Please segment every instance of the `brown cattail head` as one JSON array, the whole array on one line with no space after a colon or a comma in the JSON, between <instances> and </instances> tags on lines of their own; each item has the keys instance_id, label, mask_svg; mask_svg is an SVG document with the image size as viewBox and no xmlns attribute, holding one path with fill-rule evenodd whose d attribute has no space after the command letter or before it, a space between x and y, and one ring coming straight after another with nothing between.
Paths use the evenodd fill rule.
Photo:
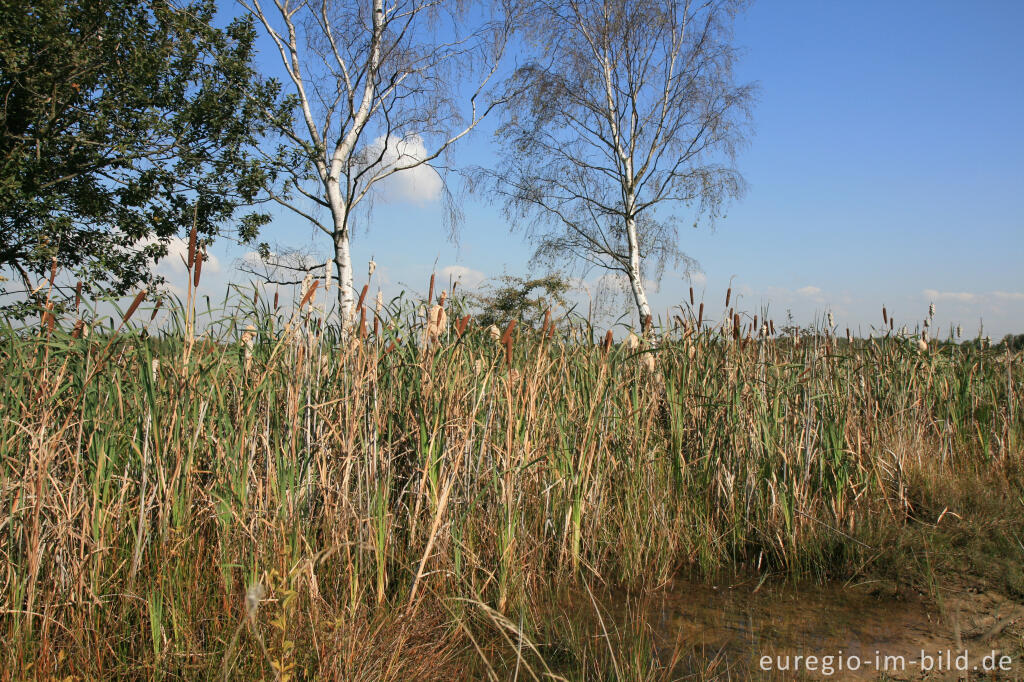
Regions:
<instances>
[{"instance_id":1,"label":"brown cattail head","mask_svg":"<svg viewBox=\"0 0 1024 682\"><path fill-rule=\"evenodd\" d=\"M727 292L725 302L725 306L729 306L730 301L731 297L731 285L727 290Z\"/></svg>"},{"instance_id":2,"label":"brown cattail head","mask_svg":"<svg viewBox=\"0 0 1024 682\"><path fill-rule=\"evenodd\" d=\"M457 333L457 337L460 338L464 335L466 328L470 319L470 315L467 314L458 321L456 328Z\"/></svg>"},{"instance_id":3,"label":"brown cattail head","mask_svg":"<svg viewBox=\"0 0 1024 682\"><path fill-rule=\"evenodd\" d=\"M388 354L394 350L396 346L396 344L393 340L389 345L384 351L384 355Z\"/></svg>"},{"instance_id":4,"label":"brown cattail head","mask_svg":"<svg viewBox=\"0 0 1024 682\"><path fill-rule=\"evenodd\" d=\"M77 312L80 306L82 295L82 282L78 281L76 285L75 294L75 311Z\"/></svg>"},{"instance_id":5,"label":"brown cattail head","mask_svg":"<svg viewBox=\"0 0 1024 682\"><path fill-rule=\"evenodd\" d=\"M445 304L447 297L447 291L442 291L440 296L439 298L438 305L442 306L442 308Z\"/></svg>"},{"instance_id":6,"label":"brown cattail head","mask_svg":"<svg viewBox=\"0 0 1024 682\"><path fill-rule=\"evenodd\" d=\"M300 311L306 303L310 301L314 294L321 280L317 279L318 280L314 280L305 293L300 301L300 302L298 307Z\"/></svg>"},{"instance_id":7,"label":"brown cattail head","mask_svg":"<svg viewBox=\"0 0 1024 682\"><path fill-rule=\"evenodd\" d=\"M275 292L274 298L273 300L273 304L275 311L279 308L279 290Z\"/></svg>"},{"instance_id":8,"label":"brown cattail head","mask_svg":"<svg viewBox=\"0 0 1024 682\"><path fill-rule=\"evenodd\" d=\"M187 263L186 264L188 269L192 268L195 261L197 246L197 225L194 224L190 232L189 239L187 259Z\"/></svg>"},{"instance_id":9,"label":"brown cattail head","mask_svg":"<svg viewBox=\"0 0 1024 682\"><path fill-rule=\"evenodd\" d=\"M693 306L695 301L694 294L694 290L692 286L690 286L689 289L689 295L690 305Z\"/></svg>"},{"instance_id":10,"label":"brown cattail head","mask_svg":"<svg viewBox=\"0 0 1024 682\"><path fill-rule=\"evenodd\" d=\"M203 259L204 261L204 254L200 249L195 254L195 267L193 275L193 287L198 287L200 281Z\"/></svg>"},{"instance_id":11,"label":"brown cattail head","mask_svg":"<svg viewBox=\"0 0 1024 682\"><path fill-rule=\"evenodd\" d=\"M365 306L360 305L359 309L360 313L360 324L359 322L360 336L365 339L367 335L366 314Z\"/></svg>"},{"instance_id":12,"label":"brown cattail head","mask_svg":"<svg viewBox=\"0 0 1024 682\"><path fill-rule=\"evenodd\" d=\"M775 331L774 320L770 318L769 322L769 326L770 334L774 336L776 332Z\"/></svg>"},{"instance_id":13,"label":"brown cattail head","mask_svg":"<svg viewBox=\"0 0 1024 682\"><path fill-rule=\"evenodd\" d=\"M890 317L889 319L889 323L890 331L894 330L894 318Z\"/></svg>"},{"instance_id":14,"label":"brown cattail head","mask_svg":"<svg viewBox=\"0 0 1024 682\"><path fill-rule=\"evenodd\" d=\"M551 316L551 308L547 308L545 312L544 319L542 327L542 336L546 333L550 324Z\"/></svg>"},{"instance_id":15,"label":"brown cattail head","mask_svg":"<svg viewBox=\"0 0 1024 682\"><path fill-rule=\"evenodd\" d=\"M752 329L758 329L758 316L754 314L753 320L751 326Z\"/></svg>"},{"instance_id":16,"label":"brown cattail head","mask_svg":"<svg viewBox=\"0 0 1024 682\"><path fill-rule=\"evenodd\" d=\"M256 306L259 300L259 290L258 288L254 288L254 293L252 301L254 307Z\"/></svg>"},{"instance_id":17,"label":"brown cattail head","mask_svg":"<svg viewBox=\"0 0 1024 682\"><path fill-rule=\"evenodd\" d=\"M741 329L740 317L737 312L733 317L733 333L734 339L740 339Z\"/></svg>"},{"instance_id":18,"label":"brown cattail head","mask_svg":"<svg viewBox=\"0 0 1024 682\"><path fill-rule=\"evenodd\" d=\"M131 304L122 318L122 324L126 323L131 317L145 298L147 293L146 288L137 293Z\"/></svg>"},{"instance_id":19,"label":"brown cattail head","mask_svg":"<svg viewBox=\"0 0 1024 682\"><path fill-rule=\"evenodd\" d=\"M883 324L888 324L889 321L886 308L884 305L882 308Z\"/></svg>"},{"instance_id":20,"label":"brown cattail head","mask_svg":"<svg viewBox=\"0 0 1024 682\"><path fill-rule=\"evenodd\" d=\"M42 325L48 333L52 333L55 325L55 318L52 312L53 305L52 301L46 303L46 308L42 315Z\"/></svg>"},{"instance_id":21,"label":"brown cattail head","mask_svg":"<svg viewBox=\"0 0 1024 682\"><path fill-rule=\"evenodd\" d=\"M363 306L366 296L368 292L369 284L364 284L357 302L357 308L361 308Z\"/></svg>"},{"instance_id":22,"label":"brown cattail head","mask_svg":"<svg viewBox=\"0 0 1024 682\"><path fill-rule=\"evenodd\" d=\"M504 332L501 337L501 342L503 345L507 345L512 336L514 330L516 325L516 321L514 320L510 320Z\"/></svg>"},{"instance_id":23,"label":"brown cattail head","mask_svg":"<svg viewBox=\"0 0 1024 682\"><path fill-rule=\"evenodd\" d=\"M84 326L84 321L80 319L75 322L71 336L76 339L81 337L83 332Z\"/></svg>"},{"instance_id":24,"label":"brown cattail head","mask_svg":"<svg viewBox=\"0 0 1024 682\"><path fill-rule=\"evenodd\" d=\"M55 255L51 261L51 265L49 281L49 285L52 287L54 283L56 277L57 271L57 259Z\"/></svg>"},{"instance_id":25,"label":"brown cattail head","mask_svg":"<svg viewBox=\"0 0 1024 682\"><path fill-rule=\"evenodd\" d=\"M508 367L511 368L512 364L513 340L512 336L510 334L505 341L504 345L506 357L506 362Z\"/></svg>"},{"instance_id":26,"label":"brown cattail head","mask_svg":"<svg viewBox=\"0 0 1024 682\"><path fill-rule=\"evenodd\" d=\"M430 279L427 299L428 303L433 300L433 296L435 281L435 273L432 273Z\"/></svg>"},{"instance_id":27,"label":"brown cattail head","mask_svg":"<svg viewBox=\"0 0 1024 682\"><path fill-rule=\"evenodd\" d=\"M609 329L606 333L602 346L603 352L607 353L612 345L613 339L613 335L612 330Z\"/></svg>"},{"instance_id":28,"label":"brown cattail head","mask_svg":"<svg viewBox=\"0 0 1024 682\"><path fill-rule=\"evenodd\" d=\"M150 317L150 321L154 320L163 303L163 299L159 298L156 303L154 307Z\"/></svg>"},{"instance_id":29,"label":"brown cattail head","mask_svg":"<svg viewBox=\"0 0 1024 682\"><path fill-rule=\"evenodd\" d=\"M704 310L704 303L702 302L699 307L697 322L696 326L697 326L698 331L701 329L702 325Z\"/></svg>"}]
</instances>

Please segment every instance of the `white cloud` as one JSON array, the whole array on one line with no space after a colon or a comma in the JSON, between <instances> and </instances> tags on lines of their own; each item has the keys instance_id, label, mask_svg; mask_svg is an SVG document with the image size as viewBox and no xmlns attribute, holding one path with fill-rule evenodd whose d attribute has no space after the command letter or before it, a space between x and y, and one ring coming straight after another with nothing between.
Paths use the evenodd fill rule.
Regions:
<instances>
[{"instance_id":1,"label":"white cloud","mask_svg":"<svg viewBox=\"0 0 1024 682\"><path fill-rule=\"evenodd\" d=\"M798 296L806 298L818 303L823 303L824 301L823 290L818 287L808 285L795 290L795 292Z\"/></svg>"},{"instance_id":2,"label":"white cloud","mask_svg":"<svg viewBox=\"0 0 1024 682\"><path fill-rule=\"evenodd\" d=\"M987 300L1010 301L1024 301L1024 293L1018 292L995 291L980 293L958 292L947 292L931 289L927 289L922 292L924 297L932 301L939 300L947 300L968 303L980 302Z\"/></svg>"},{"instance_id":3,"label":"white cloud","mask_svg":"<svg viewBox=\"0 0 1024 682\"><path fill-rule=\"evenodd\" d=\"M421 204L435 201L440 197L443 186L442 178L435 169L425 162L424 164L398 171L380 181L376 186L379 196L384 200L390 202L408 201ZM363 150L362 154L367 163L373 162L373 172L378 174L423 160L428 155L425 145L420 135L410 134L403 138L392 136L379 136Z\"/></svg>"},{"instance_id":4,"label":"white cloud","mask_svg":"<svg viewBox=\"0 0 1024 682\"><path fill-rule=\"evenodd\" d=\"M994 291L991 295L995 298L1002 300L1020 301L1024 301L1024 293L1020 292L1012 292Z\"/></svg>"},{"instance_id":5,"label":"white cloud","mask_svg":"<svg viewBox=\"0 0 1024 682\"><path fill-rule=\"evenodd\" d=\"M707 277L705 273L699 271L696 271L689 273L688 278L689 283L693 286L703 286L707 284Z\"/></svg>"},{"instance_id":6,"label":"white cloud","mask_svg":"<svg viewBox=\"0 0 1024 682\"><path fill-rule=\"evenodd\" d=\"M480 285L486 278L482 272L460 265L450 265L440 269L439 274L442 281L459 282L462 287L473 289Z\"/></svg>"},{"instance_id":7,"label":"white cloud","mask_svg":"<svg viewBox=\"0 0 1024 682\"><path fill-rule=\"evenodd\" d=\"M923 291L924 296L930 300L950 300L964 302L972 302L977 299L977 295L965 292L944 292L932 289L927 289Z\"/></svg>"}]
</instances>

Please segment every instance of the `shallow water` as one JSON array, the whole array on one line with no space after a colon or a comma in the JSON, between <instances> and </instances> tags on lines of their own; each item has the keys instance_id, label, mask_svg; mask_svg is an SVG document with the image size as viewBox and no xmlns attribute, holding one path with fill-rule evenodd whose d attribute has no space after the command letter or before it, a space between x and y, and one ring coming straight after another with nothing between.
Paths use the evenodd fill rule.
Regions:
<instances>
[{"instance_id":1,"label":"shallow water","mask_svg":"<svg viewBox=\"0 0 1024 682\"><path fill-rule=\"evenodd\" d=\"M754 581L715 585L678 581L643 597L623 593L599 595L598 600L618 627L642 622L652 632L658 657L675 670L724 678L878 679L884 672L888 679L959 679L1004 664L1003 677L1016 678L1022 670L1017 655L1008 663L996 640L1005 629L991 636L993 626L1015 622L1016 605L994 596L966 591L945 601L944 614L933 604L910 591L902 594L878 584L806 586L760 584Z\"/></svg>"}]
</instances>

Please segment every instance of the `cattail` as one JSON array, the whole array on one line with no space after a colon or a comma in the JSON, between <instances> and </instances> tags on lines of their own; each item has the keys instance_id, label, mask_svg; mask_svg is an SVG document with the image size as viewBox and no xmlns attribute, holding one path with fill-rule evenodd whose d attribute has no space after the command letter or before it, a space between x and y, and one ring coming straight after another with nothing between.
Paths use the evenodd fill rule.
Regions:
<instances>
[{"instance_id":1,"label":"cattail","mask_svg":"<svg viewBox=\"0 0 1024 682\"><path fill-rule=\"evenodd\" d=\"M893 331L894 329L894 318L889 318L889 325L890 331Z\"/></svg>"},{"instance_id":2,"label":"cattail","mask_svg":"<svg viewBox=\"0 0 1024 682\"><path fill-rule=\"evenodd\" d=\"M502 339L502 333L500 329L496 326L492 324L487 329L488 334L495 343L500 343Z\"/></svg>"},{"instance_id":3,"label":"cattail","mask_svg":"<svg viewBox=\"0 0 1024 682\"><path fill-rule=\"evenodd\" d=\"M383 308L383 294L379 289L376 296L375 305L374 330L374 336L377 336L379 332L379 325Z\"/></svg>"},{"instance_id":4,"label":"cattail","mask_svg":"<svg viewBox=\"0 0 1024 682\"><path fill-rule=\"evenodd\" d=\"M384 351L384 355L388 354L394 350L396 346L396 344L393 340L389 345Z\"/></svg>"},{"instance_id":5,"label":"cattail","mask_svg":"<svg viewBox=\"0 0 1024 682\"><path fill-rule=\"evenodd\" d=\"M936 308L934 302L930 302L928 312L929 318L934 318L936 313Z\"/></svg>"},{"instance_id":6,"label":"cattail","mask_svg":"<svg viewBox=\"0 0 1024 682\"><path fill-rule=\"evenodd\" d=\"M431 308L428 323L425 332L425 341L428 342L438 339L447 328L447 315L444 309L441 305L436 305Z\"/></svg>"},{"instance_id":7,"label":"cattail","mask_svg":"<svg viewBox=\"0 0 1024 682\"><path fill-rule=\"evenodd\" d=\"M195 253L195 267L193 275L193 287L196 288L200 282L202 265L204 258L204 253L200 250Z\"/></svg>"},{"instance_id":8,"label":"cattail","mask_svg":"<svg viewBox=\"0 0 1024 682\"><path fill-rule=\"evenodd\" d=\"M464 335L466 328L470 319L470 315L467 314L458 321L456 328L457 333L457 337L460 338Z\"/></svg>"},{"instance_id":9,"label":"cattail","mask_svg":"<svg viewBox=\"0 0 1024 682\"><path fill-rule=\"evenodd\" d=\"M75 311L78 312L81 301L82 295L82 289L83 285L81 281L78 281L76 285L75 294Z\"/></svg>"},{"instance_id":10,"label":"cattail","mask_svg":"<svg viewBox=\"0 0 1024 682\"><path fill-rule=\"evenodd\" d=\"M751 325L751 329L759 329L758 322L758 315L755 314Z\"/></svg>"},{"instance_id":11,"label":"cattail","mask_svg":"<svg viewBox=\"0 0 1024 682\"><path fill-rule=\"evenodd\" d=\"M691 285L689 288L689 298L691 307L693 306L695 302L694 291L693 287Z\"/></svg>"},{"instance_id":12,"label":"cattail","mask_svg":"<svg viewBox=\"0 0 1024 682\"><path fill-rule=\"evenodd\" d=\"M279 290L276 290L274 295L273 304L275 311L279 308Z\"/></svg>"},{"instance_id":13,"label":"cattail","mask_svg":"<svg viewBox=\"0 0 1024 682\"><path fill-rule=\"evenodd\" d=\"M769 326L770 334L774 336L776 333L773 319L769 319Z\"/></svg>"},{"instance_id":14,"label":"cattail","mask_svg":"<svg viewBox=\"0 0 1024 682\"><path fill-rule=\"evenodd\" d=\"M438 305L442 306L442 308L445 304L447 297L447 291L443 290L439 298Z\"/></svg>"},{"instance_id":15,"label":"cattail","mask_svg":"<svg viewBox=\"0 0 1024 682\"><path fill-rule=\"evenodd\" d=\"M52 312L53 306L53 302L47 302L45 311L43 312L42 319L42 324L48 333L52 333L55 325L55 318Z\"/></svg>"},{"instance_id":16,"label":"cattail","mask_svg":"<svg viewBox=\"0 0 1024 682\"><path fill-rule=\"evenodd\" d=\"M829 329L834 328L835 324L834 317L832 311L830 310L827 314L827 318Z\"/></svg>"},{"instance_id":17,"label":"cattail","mask_svg":"<svg viewBox=\"0 0 1024 682\"><path fill-rule=\"evenodd\" d=\"M924 352L928 350L928 341L924 338L919 338L917 341L917 346L920 351Z\"/></svg>"},{"instance_id":18,"label":"cattail","mask_svg":"<svg viewBox=\"0 0 1024 682\"><path fill-rule=\"evenodd\" d=\"M848 343L852 344L852 335L850 330L848 326L846 329L846 336Z\"/></svg>"},{"instance_id":19,"label":"cattail","mask_svg":"<svg viewBox=\"0 0 1024 682\"><path fill-rule=\"evenodd\" d=\"M429 302L433 300L433 294L435 282L435 275L436 274L432 273L430 279L427 300Z\"/></svg>"},{"instance_id":20,"label":"cattail","mask_svg":"<svg viewBox=\"0 0 1024 682\"><path fill-rule=\"evenodd\" d=\"M370 260L368 264L368 278L372 278L376 268L376 264L374 260Z\"/></svg>"},{"instance_id":21,"label":"cattail","mask_svg":"<svg viewBox=\"0 0 1024 682\"><path fill-rule=\"evenodd\" d=\"M640 359L641 365L648 373L654 373L656 369L656 361L652 352L646 352L642 354Z\"/></svg>"},{"instance_id":22,"label":"cattail","mask_svg":"<svg viewBox=\"0 0 1024 682\"><path fill-rule=\"evenodd\" d=\"M84 320L78 319L75 324L71 336L76 339L82 336L85 326Z\"/></svg>"},{"instance_id":23,"label":"cattail","mask_svg":"<svg viewBox=\"0 0 1024 682\"><path fill-rule=\"evenodd\" d=\"M923 327L927 329L930 325L930 319L926 317L923 321Z\"/></svg>"},{"instance_id":24,"label":"cattail","mask_svg":"<svg viewBox=\"0 0 1024 682\"><path fill-rule=\"evenodd\" d=\"M313 280L312 283L305 292L300 301L300 302L298 307L300 311L306 303L310 301L313 297L319 284L320 280Z\"/></svg>"},{"instance_id":25,"label":"cattail","mask_svg":"<svg viewBox=\"0 0 1024 682\"><path fill-rule=\"evenodd\" d=\"M361 338L366 338L368 333L367 334L366 315L366 310L365 306L361 305L359 307L360 314L359 333Z\"/></svg>"},{"instance_id":26,"label":"cattail","mask_svg":"<svg viewBox=\"0 0 1024 682\"><path fill-rule=\"evenodd\" d=\"M610 348L612 344L613 339L613 335L612 330L609 329L606 334L604 340L602 348L606 354Z\"/></svg>"},{"instance_id":27,"label":"cattail","mask_svg":"<svg viewBox=\"0 0 1024 682\"><path fill-rule=\"evenodd\" d=\"M163 298L159 298L156 303L151 313L150 319L151 323L155 318L159 311L161 307L163 302Z\"/></svg>"},{"instance_id":28,"label":"cattail","mask_svg":"<svg viewBox=\"0 0 1024 682\"><path fill-rule=\"evenodd\" d=\"M357 307L362 307L364 303L366 296L368 292L369 284L364 284L357 302Z\"/></svg>"},{"instance_id":29,"label":"cattail","mask_svg":"<svg viewBox=\"0 0 1024 682\"><path fill-rule=\"evenodd\" d=\"M189 270L194 266L197 247L197 225L194 224L190 232L189 239L187 261L186 265Z\"/></svg>"},{"instance_id":30,"label":"cattail","mask_svg":"<svg viewBox=\"0 0 1024 682\"><path fill-rule=\"evenodd\" d=\"M699 307L698 313L697 324L697 329L700 330L702 326L703 317L704 311L704 303L702 302Z\"/></svg>"},{"instance_id":31,"label":"cattail","mask_svg":"<svg viewBox=\"0 0 1024 682\"><path fill-rule=\"evenodd\" d=\"M146 288L137 293L131 304L122 318L122 324L126 323L131 317L145 298L147 293Z\"/></svg>"},{"instance_id":32,"label":"cattail","mask_svg":"<svg viewBox=\"0 0 1024 682\"><path fill-rule=\"evenodd\" d=\"M640 339L632 332L630 332L626 340L626 344L627 348L631 351L636 351L640 346Z\"/></svg>"},{"instance_id":33,"label":"cattail","mask_svg":"<svg viewBox=\"0 0 1024 682\"><path fill-rule=\"evenodd\" d=\"M514 330L516 325L516 320L510 320L505 330L500 339L503 345L507 345L512 336Z\"/></svg>"},{"instance_id":34,"label":"cattail","mask_svg":"<svg viewBox=\"0 0 1024 682\"><path fill-rule=\"evenodd\" d=\"M731 285L727 290L727 292L725 300L725 306L728 307L730 302L731 296Z\"/></svg>"},{"instance_id":35,"label":"cattail","mask_svg":"<svg viewBox=\"0 0 1024 682\"><path fill-rule=\"evenodd\" d=\"M551 313L551 309L547 308L545 312L544 318L542 326L542 337L547 333L548 327L550 323Z\"/></svg>"},{"instance_id":36,"label":"cattail","mask_svg":"<svg viewBox=\"0 0 1024 682\"><path fill-rule=\"evenodd\" d=\"M510 334L505 341L504 344L507 365L510 369L512 366L513 339Z\"/></svg>"},{"instance_id":37,"label":"cattail","mask_svg":"<svg viewBox=\"0 0 1024 682\"><path fill-rule=\"evenodd\" d=\"M885 306L883 305L882 309L883 323L884 324L888 324L889 322L887 311Z\"/></svg>"},{"instance_id":38,"label":"cattail","mask_svg":"<svg viewBox=\"0 0 1024 682\"><path fill-rule=\"evenodd\" d=\"M959 323L956 327L956 336L957 338L961 338L962 334L962 328L960 324Z\"/></svg>"},{"instance_id":39,"label":"cattail","mask_svg":"<svg viewBox=\"0 0 1024 682\"><path fill-rule=\"evenodd\" d=\"M740 339L741 329L740 317L738 313L736 313L733 318L733 333L734 339Z\"/></svg>"},{"instance_id":40,"label":"cattail","mask_svg":"<svg viewBox=\"0 0 1024 682\"><path fill-rule=\"evenodd\" d=\"M51 265L49 281L49 285L52 287L54 283L56 277L57 271L57 259L55 255L51 261Z\"/></svg>"}]
</instances>

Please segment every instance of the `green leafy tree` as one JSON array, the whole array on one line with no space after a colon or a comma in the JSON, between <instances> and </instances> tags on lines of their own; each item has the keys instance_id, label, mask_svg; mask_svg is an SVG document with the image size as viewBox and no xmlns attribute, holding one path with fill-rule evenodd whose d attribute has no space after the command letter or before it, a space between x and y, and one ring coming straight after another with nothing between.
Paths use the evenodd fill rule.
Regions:
<instances>
[{"instance_id":1,"label":"green leafy tree","mask_svg":"<svg viewBox=\"0 0 1024 682\"><path fill-rule=\"evenodd\" d=\"M550 274L545 276L536 278L509 276L500 277L499 284L487 286L482 292L472 295L469 302L477 312L476 319L480 325L503 325L512 319L533 326L540 324L548 308L558 307L567 308L568 304L565 294L570 290L570 284L558 274Z\"/></svg>"},{"instance_id":2,"label":"green leafy tree","mask_svg":"<svg viewBox=\"0 0 1024 682\"><path fill-rule=\"evenodd\" d=\"M254 150L267 120L273 116L278 85L260 80L252 66L255 34L251 19L238 19L223 29L212 26L216 4L211 0L175 5L162 0L18 0L0 0L0 265L10 277L0 292L10 294L29 289L56 264L65 282L83 279L95 294L120 294L154 280L151 265L166 253L168 240L196 228L207 241L233 224L242 240L251 240L268 217L258 213L239 214L239 209L256 201L266 178Z\"/></svg>"}]
</instances>

